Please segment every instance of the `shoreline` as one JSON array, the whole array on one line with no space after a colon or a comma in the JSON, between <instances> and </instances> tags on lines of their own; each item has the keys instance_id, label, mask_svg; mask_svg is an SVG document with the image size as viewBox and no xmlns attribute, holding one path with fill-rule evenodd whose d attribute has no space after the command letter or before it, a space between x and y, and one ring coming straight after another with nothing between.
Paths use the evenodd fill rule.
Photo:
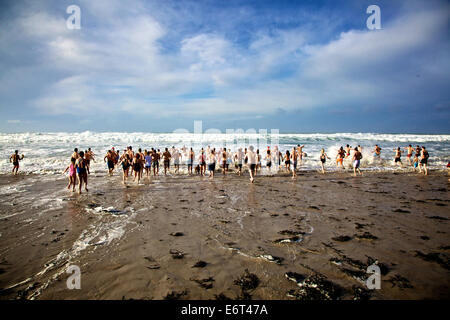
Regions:
<instances>
[{"instance_id":1,"label":"shoreline","mask_svg":"<svg viewBox=\"0 0 450 320\"><path fill-rule=\"evenodd\" d=\"M248 172L243 176L217 174L214 180L185 175L152 177L149 183L144 177L141 184L121 185L121 175L97 175L89 180L89 192L78 195L65 190L67 178L40 181L40 175L0 176L0 186L16 188L18 192L5 194L0 202L2 216L16 214L7 218L1 218L0 243L0 299L163 299L167 298L194 299L241 298L250 296L254 299L325 299L326 295L309 292L304 296L294 279L296 274L311 280L313 275L321 275L341 292L335 299L369 298L374 299L449 299L450 285L449 273L450 239L447 231L449 219L448 174L432 171L428 177L415 174L369 172L361 177L354 177L349 173L320 173L300 171L296 180L292 180L290 175L257 176L254 185L248 181ZM371 259L378 260L385 273L381 277L381 290L367 290L362 280L369 275L364 272ZM82 275L81 290L67 290L65 269L72 264L79 265ZM250 291L233 282L245 276L245 268L258 277L260 284Z\"/></svg>"}]
</instances>

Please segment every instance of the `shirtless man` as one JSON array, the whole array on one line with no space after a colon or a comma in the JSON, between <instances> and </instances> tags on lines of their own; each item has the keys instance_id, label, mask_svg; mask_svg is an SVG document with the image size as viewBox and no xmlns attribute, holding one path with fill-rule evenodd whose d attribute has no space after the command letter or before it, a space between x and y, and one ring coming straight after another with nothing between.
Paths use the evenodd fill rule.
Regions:
<instances>
[{"instance_id":1,"label":"shirtless man","mask_svg":"<svg viewBox=\"0 0 450 320\"><path fill-rule=\"evenodd\" d=\"M204 149L202 148L200 152L198 160L200 168L200 175L202 176L206 175L206 157Z\"/></svg>"},{"instance_id":2,"label":"shirtless man","mask_svg":"<svg viewBox=\"0 0 450 320\"><path fill-rule=\"evenodd\" d=\"M414 148L410 145L407 147L405 147L403 148L407 150L407 157L409 164L410 165L412 166L411 158L413 154Z\"/></svg>"},{"instance_id":3,"label":"shirtless man","mask_svg":"<svg viewBox=\"0 0 450 320\"><path fill-rule=\"evenodd\" d=\"M78 148L75 148L73 154L72 152L71 158L73 158L77 160L79 156L78 152Z\"/></svg>"},{"instance_id":4,"label":"shirtless man","mask_svg":"<svg viewBox=\"0 0 450 320\"><path fill-rule=\"evenodd\" d=\"M374 160L377 159L379 161L381 161L381 156L380 158L381 152L381 148L376 144L373 151L374 153L373 158L374 156Z\"/></svg>"},{"instance_id":5,"label":"shirtless man","mask_svg":"<svg viewBox=\"0 0 450 320\"><path fill-rule=\"evenodd\" d=\"M350 157L351 151L351 145L350 147L348 143L346 146L346 154L345 158L348 159L346 158Z\"/></svg>"},{"instance_id":6,"label":"shirtless man","mask_svg":"<svg viewBox=\"0 0 450 320\"><path fill-rule=\"evenodd\" d=\"M85 160L87 161L87 165L90 166L90 162L92 159L95 163L94 154L91 150L91 148L87 148L89 149L85 152Z\"/></svg>"},{"instance_id":7,"label":"shirtless man","mask_svg":"<svg viewBox=\"0 0 450 320\"><path fill-rule=\"evenodd\" d=\"M252 150L254 150L253 146L250 146L247 154L248 160L249 170L250 176L250 180L252 184L254 182L254 178L256 171L257 160L257 156L255 152Z\"/></svg>"},{"instance_id":8,"label":"shirtless man","mask_svg":"<svg viewBox=\"0 0 450 320\"><path fill-rule=\"evenodd\" d=\"M19 150L15 150L15 153L10 156L10 164L12 161L13 165L12 173L15 175L18 173L19 165L19 161L24 159L24 155L19 156L18 151Z\"/></svg>"},{"instance_id":9,"label":"shirtless man","mask_svg":"<svg viewBox=\"0 0 450 320\"><path fill-rule=\"evenodd\" d=\"M300 164L301 164L303 157L303 151L304 145L300 146L301 145L297 145L297 151L299 159Z\"/></svg>"},{"instance_id":10,"label":"shirtless man","mask_svg":"<svg viewBox=\"0 0 450 320\"><path fill-rule=\"evenodd\" d=\"M294 178L298 175L296 173L298 158L302 159L301 158L300 156L294 147L292 150L291 158L293 162L293 171L292 179L296 179ZM298 151L298 148L297 149Z\"/></svg>"},{"instance_id":11,"label":"shirtless man","mask_svg":"<svg viewBox=\"0 0 450 320\"><path fill-rule=\"evenodd\" d=\"M108 172L110 176L111 176L114 169L114 163L115 155L112 150L108 150L108 151L104 158L104 162L107 162L108 168Z\"/></svg>"},{"instance_id":12,"label":"shirtless man","mask_svg":"<svg viewBox=\"0 0 450 320\"><path fill-rule=\"evenodd\" d=\"M235 155L235 159L237 163L238 167L238 172L237 172L240 177L242 173L242 169L244 154L241 147L240 147Z\"/></svg>"},{"instance_id":13,"label":"shirtless man","mask_svg":"<svg viewBox=\"0 0 450 320\"><path fill-rule=\"evenodd\" d=\"M352 159L353 161L354 176L356 176L356 170L361 176L362 174L360 170L360 161L362 158L362 154L358 149L358 147L355 147L354 150L355 151Z\"/></svg>"},{"instance_id":14,"label":"shirtless man","mask_svg":"<svg viewBox=\"0 0 450 320\"><path fill-rule=\"evenodd\" d=\"M393 150L396 152L394 160L394 164L399 164L402 168L401 156L401 152L402 154L400 147L397 147L399 148Z\"/></svg>"},{"instance_id":15,"label":"shirtless man","mask_svg":"<svg viewBox=\"0 0 450 320\"><path fill-rule=\"evenodd\" d=\"M162 156L163 156L164 164L164 173L166 176L167 172L168 169L170 174L170 163L171 155L167 148L165 148L165 151Z\"/></svg>"},{"instance_id":16,"label":"shirtless man","mask_svg":"<svg viewBox=\"0 0 450 320\"><path fill-rule=\"evenodd\" d=\"M227 167L227 150L225 147L222 152L222 157L221 161L222 159L223 171L223 175L226 175Z\"/></svg>"},{"instance_id":17,"label":"shirtless man","mask_svg":"<svg viewBox=\"0 0 450 320\"><path fill-rule=\"evenodd\" d=\"M339 163L343 170L345 170L344 166L343 165L343 160L346 154L346 153L342 146L341 146L339 150L338 151L336 158L336 166L339 167Z\"/></svg>"},{"instance_id":18,"label":"shirtless man","mask_svg":"<svg viewBox=\"0 0 450 320\"><path fill-rule=\"evenodd\" d=\"M172 155L174 162L175 173L179 173L179 169L180 163L181 154L178 149L175 149L172 154Z\"/></svg>"},{"instance_id":19,"label":"shirtless man","mask_svg":"<svg viewBox=\"0 0 450 320\"><path fill-rule=\"evenodd\" d=\"M154 149L152 149L152 160L153 174L154 176L159 175L159 164L160 156L158 152Z\"/></svg>"}]
</instances>

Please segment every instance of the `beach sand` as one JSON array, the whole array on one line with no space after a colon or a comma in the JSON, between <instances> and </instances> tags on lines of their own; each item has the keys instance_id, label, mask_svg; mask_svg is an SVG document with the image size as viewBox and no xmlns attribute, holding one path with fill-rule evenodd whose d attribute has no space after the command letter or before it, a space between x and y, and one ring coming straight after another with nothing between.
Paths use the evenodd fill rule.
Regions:
<instances>
[{"instance_id":1,"label":"beach sand","mask_svg":"<svg viewBox=\"0 0 450 320\"><path fill-rule=\"evenodd\" d=\"M295 181L286 175L257 177L253 186L249 182L247 172L244 178L231 174L224 177L219 173L213 181L197 176L189 177L185 175L144 179L142 185L123 186L118 172L114 177L97 174L89 176L89 194L76 195L65 189L67 179L30 175L0 175L0 189L9 191L2 194L0 206L0 299L9 299L319 299L450 299L450 254L448 177L446 173L434 171L427 176L403 172L385 173L367 172L361 177L352 177L349 172L322 175L316 172L301 172ZM365 284L367 266L376 261L381 270L381 290L368 290ZM69 290L65 284L69 276L65 271L70 264L79 266L81 273L81 289Z\"/></svg>"}]
</instances>

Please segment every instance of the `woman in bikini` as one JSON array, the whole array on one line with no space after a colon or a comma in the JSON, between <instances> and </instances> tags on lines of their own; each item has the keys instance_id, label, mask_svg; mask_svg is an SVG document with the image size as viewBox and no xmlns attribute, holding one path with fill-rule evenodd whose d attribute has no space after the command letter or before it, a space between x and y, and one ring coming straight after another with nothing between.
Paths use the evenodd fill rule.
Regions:
<instances>
[{"instance_id":1,"label":"woman in bikini","mask_svg":"<svg viewBox=\"0 0 450 320\"><path fill-rule=\"evenodd\" d=\"M330 159L325 152L323 148L322 147L321 152L319 158L321 162L321 165L322 173L325 174L325 166L324 168L326 161L326 159Z\"/></svg>"},{"instance_id":2,"label":"woman in bikini","mask_svg":"<svg viewBox=\"0 0 450 320\"><path fill-rule=\"evenodd\" d=\"M139 153L136 153L134 160L133 158L132 168L133 166L134 176L133 183L136 179L137 176L138 180L137 183L139 184L141 177L141 169L142 161L141 157Z\"/></svg>"},{"instance_id":3,"label":"woman in bikini","mask_svg":"<svg viewBox=\"0 0 450 320\"><path fill-rule=\"evenodd\" d=\"M125 154L125 156L121 159L120 164L122 165L123 173L123 184L126 184L126 181L128 177L129 169L131 165L131 159L129 155L130 154Z\"/></svg>"}]
</instances>

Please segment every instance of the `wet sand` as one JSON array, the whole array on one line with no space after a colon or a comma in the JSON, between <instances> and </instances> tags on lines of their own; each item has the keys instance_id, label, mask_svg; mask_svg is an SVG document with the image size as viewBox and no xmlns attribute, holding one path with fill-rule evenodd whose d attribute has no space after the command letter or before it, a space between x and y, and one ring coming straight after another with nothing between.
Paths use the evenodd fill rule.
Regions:
<instances>
[{"instance_id":1,"label":"wet sand","mask_svg":"<svg viewBox=\"0 0 450 320\"><path fill-rule=\"evenodd\" d=\"M0 187L3 191L0 204L0 299L305 299L448 299L450 290L449 183L447 173L434 171L428 177L409 173L365 173L363 177L353 177L348 173L333 173L322 175L315 172L302 172L294 182L289 176L258 177L252 186L249 182L247 173L245 177L218 174L213 181L196 176L161 176L143 181L142 185L123 186L119 174L109 177L99 174L89 176L89 194L78 195L65 190L67 180L54 176L44 178L34 175L0 176ZM364 284L367 266L376 262L381 269L381 290L368 290ZM69 290L66 286L68 265L78 265L81 271L81 290Z\"/></svg>"}]
</instances>

